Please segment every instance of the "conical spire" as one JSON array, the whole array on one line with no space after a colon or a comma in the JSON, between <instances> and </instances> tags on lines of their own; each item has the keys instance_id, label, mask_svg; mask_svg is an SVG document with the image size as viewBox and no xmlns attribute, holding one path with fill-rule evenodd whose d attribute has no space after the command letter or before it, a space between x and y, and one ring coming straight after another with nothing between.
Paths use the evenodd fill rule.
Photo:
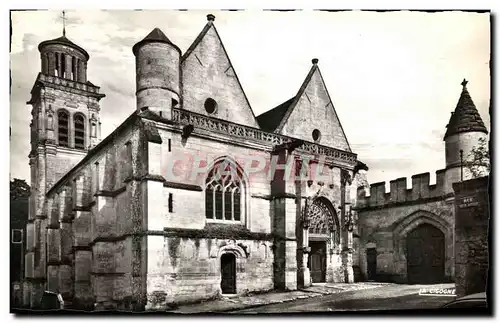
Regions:
<instances>
[{"instance_id":1,"label":"conical spire","mask_svg":"<svg viewBox=\"0 0 500 323\"><path fill-rule=\"evenodd\" d=\"M444 139L445 139L449 136L459 133L466 132L481 132L488 133L488 132L482 120L468 91L466 86L468 82L464 79L462 83L462 92L454 112L452 112Z\"/></svg>"},{"instance_id":2,"label":"conical spire","mask_svg":"<svg viewBox=\"0 0 500 323\"><path fill-rule=\"evenodd\" d=\"M146 43L153 42L157 42L170 44L175 46L159 28L154 28L144 39L137 43L133 46L133 51L135 55L137 53L136 52L139 46Z\"/></svg>"}]
</instances>

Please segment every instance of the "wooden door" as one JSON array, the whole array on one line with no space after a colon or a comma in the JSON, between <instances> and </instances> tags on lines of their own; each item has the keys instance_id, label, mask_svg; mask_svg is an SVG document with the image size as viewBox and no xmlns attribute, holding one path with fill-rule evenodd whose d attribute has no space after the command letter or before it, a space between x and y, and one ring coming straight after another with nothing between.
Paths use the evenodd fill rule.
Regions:
<instances>
[{"instance_id":1,"label":"wooden door","mask_svg":"<svg viewBox=\"0 0 500 323\"><path fill-rule=\"evenodd\" d=\"M444 234L437 228L429 224L424 224L419 226L407 235L406 242L407 272L409 283L420 284L426 284L439 283L444 281L444 267L445 255Z\"/></svg>"},{"instance_id":2,"label":"wooden door","mask_svg":"<svg viewBox=\"0 0 500 323\"><path fill-rule=\"evenodd\" d=\"M367 279L370 280L376 280L377 259L377 252L376 248L369 248L366 250L367 262Z\"/></svg>"},{"instance_id":3,"label":"wooden door","mask_svg":"<svg viewBox=\"0 0 500 323\"><path fill-rule=\"evenodd\" d=\"M310 254L309 265L312 283L326 282L326 242L310 242L309 245L311 248L311 252Z\"/></svg>"},{"instance_id":4,"label":"wooden door","mask_svg":"<svg viewBox=\"0 0 500 323\"><path fill-rule=\"evenodd\" d=\"M230 253L226 253L221 256L221 289L223 294L236 294L236 260L235 255Z\"/></svg>"}]
</instances>

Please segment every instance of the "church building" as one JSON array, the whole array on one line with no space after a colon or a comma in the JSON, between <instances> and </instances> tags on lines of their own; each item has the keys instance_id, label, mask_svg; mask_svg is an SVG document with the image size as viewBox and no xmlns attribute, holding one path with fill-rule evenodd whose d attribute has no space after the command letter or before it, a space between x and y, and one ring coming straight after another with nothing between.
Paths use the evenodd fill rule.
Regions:
<instances>
[{"instance_id":1,"label":"church building","mask_svg":"<svg viewBox=\"0 0 500 323\"><path fill-rule=\"evenodd\" d=\"M171 304L213 298L221 295L273 290L295 290L315 282L353 282L353 239L357 173L368 169L351 149L315 59L300 88L289 100L259 116L255 116L215 26L213 15L208 15L206 24L187 51L183 52L157 27L131 49L136 61L136 110L106 138L101 138L101 101L106 96L86 78L90 54L65 36L40 43L41 70L35 81L28 104L32 106L30 167L32 186L25 258L24 306L36 308L45 290L61 293L68 307L79 309L111 309L162 310ZM406 201L422 194L429 198L434 195L422 176L418 178L418 193L396 195L397 181L390 197ZM385 235L374 230L366 242L376 244L378 253L388 249L377 239ZM386 204L386 194L372 194L373 205ZM460 147L461 135L450 134L448 138ZM439 186L441 197L449 192L449 186ZM455 151L450 157L450 165L456 165ZM447 230L444 219L436 225Z\"/></svg>"}]
</instances>

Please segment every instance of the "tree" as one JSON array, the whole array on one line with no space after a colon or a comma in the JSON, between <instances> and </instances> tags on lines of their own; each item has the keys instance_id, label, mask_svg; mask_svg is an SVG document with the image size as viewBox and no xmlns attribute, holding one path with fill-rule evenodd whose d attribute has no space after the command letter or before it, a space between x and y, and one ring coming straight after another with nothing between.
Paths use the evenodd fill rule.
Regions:
<instances>
[{"instance_id":1,"label":"tree","mask_svg":"<svg viewBox=\"0 0 500 323\"><path fill-rule=\"evenodd\" d=\"M28 217L29 210L29 206L30 186L23 180L15 178L14 180L10 181L10 210L11 228L23 228L26 224Z\"/></svg>"},{"instance_id":2,"label":"tree","mask_svg":"<svg viewBox=\"0 0 500 323\"><path fill-rule=\"evenodd\" d=\"M467 157L466 162L464 162L464 166L471 174L475 178L485 176L490 173L490 157L489 153L488 144L486 138L480 138L478 144L475 146L473 148Z\"/></svg>"},{"instance_id":3,"label":"tree","mask_svg":"<svg viewBox=\"0 0 500 323\"><path fill-rule=\"evenodd\" d=\"M11 200L16 200L22 198L28 198L30 194L30 186L25 182L27 181L15 178L10 182L10 196Z\"/></svg>"}]
</instances>

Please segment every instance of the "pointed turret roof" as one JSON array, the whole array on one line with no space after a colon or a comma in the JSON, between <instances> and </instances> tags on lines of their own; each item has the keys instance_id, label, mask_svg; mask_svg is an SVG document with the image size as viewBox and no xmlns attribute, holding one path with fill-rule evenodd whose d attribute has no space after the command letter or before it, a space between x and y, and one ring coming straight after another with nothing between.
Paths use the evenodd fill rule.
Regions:
<instances>
[{"instance_id":1,"label":"pointed turret roof","mask_svg":"<svg viewBox=\"0 0 500 323\"><path fill-rule=\"evenodd\" d=\"M454 112L453 111L449 121L444 139L452 135L464 132L483 132L487 134L488 132L472 99L468 91L466 86L468 82L464 79L462 83L462 92Z\"/></svg>"},{"instance_id":2,"label":"pointed turret roof","mask_svg":"<svg viewBox=\"0 0 500 323\"><path fill-rule=\"evenodd\" d=\"M146 43L156 42L169 44L176 48L179 52L180 53L181 52L179 48L167 38L167 36L158 28L154 28L146 37L137 43L133 46L133 51L134 55L136 55L137 49L141 46Z\"/></svg>"}]
</instances>

